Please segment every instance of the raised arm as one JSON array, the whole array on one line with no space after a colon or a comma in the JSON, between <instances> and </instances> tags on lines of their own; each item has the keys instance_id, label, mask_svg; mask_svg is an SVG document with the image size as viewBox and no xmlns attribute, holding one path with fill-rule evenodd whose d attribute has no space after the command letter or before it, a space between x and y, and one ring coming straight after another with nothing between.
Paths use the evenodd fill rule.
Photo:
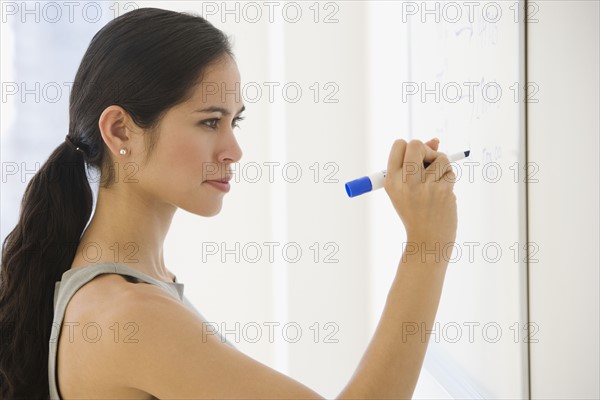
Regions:
<instances>
[{"instance_id":1,"label":"raised arm","mask_svg":"<svg viewBox=\"0 0 600 400\"><path fill-rule=\"evenodd\" d=\"M420 331L424 327L430 330L437 310L447 265L443 258L429 252L422 254L421 249L443 248L446 243L453 243L456 231L456 200L452 191L455 177L447 158L418 141L405 142L401 140L394 143L389 159L385 187L407 231L408 244L400 262L376 331L363 357L350 381L337 398L410 398L414 390L425 355L428 340L423 340ZM301 383L232 348L207 332L207 326L195 313L157 287L146 285L142 296L138 294L110 312L110 321L134 321L139 328L138 343L118 343L106 342L94 350L94 361L110 365L102 379L117 385L141 390L158 398L197 399L205 398L268 399L322 399L320 395ZM439 170L437 174L425 174L421 168L423 160L433 162L426 171ZM315 361L315 368L324 368L322 362ZM93 357L82 353L81 357Z\"/></svg>"},{"instance_id":2,"label":"raised arm","mask_svg":"<svg viewBox=\"0 0 600 400\"><path fill-rule=\"evenodd\" d=\"M388 163L388 171L384 187L403 222L407 233L407 244L398 266L381 318L371 341L351 380L340 394L339 398L383 398L406 399L411 398L418 379L428 343L429 336L423 334L432 327L436 315L448 261L440 253L445 246L454 243L457 225L456 202L453 187L456 177L445 155L434 151L419 141L412 141L408 144L401 139L393 144ZM428 174L420 167L424 161L436 160L427 168Z\"/></svg>"}]
</instances>

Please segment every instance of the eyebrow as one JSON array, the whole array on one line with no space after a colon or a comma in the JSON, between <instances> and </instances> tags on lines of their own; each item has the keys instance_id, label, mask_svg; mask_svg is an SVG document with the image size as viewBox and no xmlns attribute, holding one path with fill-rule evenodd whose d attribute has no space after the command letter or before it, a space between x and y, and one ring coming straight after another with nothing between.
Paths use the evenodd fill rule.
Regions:
<instances>
[{"instance_id":1,"label":"eyebrow","mask_svg":"<svg viewBox=\"0 0 600 400\"><path fill-rule=\"evenodd\" d=\"M211 106L206 108L193 111L193 113L200 112L219 112L226 116L230 116L230 112L226 109L222 107L215 106ZM245 105L235 114L237 115L245 111L246 107Z\"/></svg>"}]
</instances>

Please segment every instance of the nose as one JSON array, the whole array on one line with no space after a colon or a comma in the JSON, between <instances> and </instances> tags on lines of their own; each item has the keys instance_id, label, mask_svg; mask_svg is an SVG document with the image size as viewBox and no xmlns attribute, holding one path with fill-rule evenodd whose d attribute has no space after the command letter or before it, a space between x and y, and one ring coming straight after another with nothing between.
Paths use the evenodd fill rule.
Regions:
<instances>
[{"instance_id":1,"label":"nose","mask_svg":"<svg viewBox=\"0 0 600 400\"><path fill-rule=\"evenodd\" d=\"M227 144L226 148L221 153L219 157L219 161L223 163L234 163L239 161L242 157L243 153L234 135L232 133L231 138L232 138L231 142Z\"/></svg>"}]
</instances>

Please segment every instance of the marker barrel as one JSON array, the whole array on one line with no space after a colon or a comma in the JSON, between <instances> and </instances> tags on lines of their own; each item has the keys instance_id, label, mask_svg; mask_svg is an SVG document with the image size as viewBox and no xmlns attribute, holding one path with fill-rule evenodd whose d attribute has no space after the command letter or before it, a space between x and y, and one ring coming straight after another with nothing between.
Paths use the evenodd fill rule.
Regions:
<instances>
[{"instance_id":1,"label":"marker barrel","mask_svg":"<svg viewBox=\"0 0 600 400\"><path fill-rule=\"evenodd\" d=\"M387 171L388 170L382 170L346 183L345 184L345 190L350 198L382 188L384 185L384 181ZM448 156L449 162L454 162L469 156L470 152L469 150ZM424 162L424 167L426 168L431 164L428 162Z\"/></svg>"}]
</instances>

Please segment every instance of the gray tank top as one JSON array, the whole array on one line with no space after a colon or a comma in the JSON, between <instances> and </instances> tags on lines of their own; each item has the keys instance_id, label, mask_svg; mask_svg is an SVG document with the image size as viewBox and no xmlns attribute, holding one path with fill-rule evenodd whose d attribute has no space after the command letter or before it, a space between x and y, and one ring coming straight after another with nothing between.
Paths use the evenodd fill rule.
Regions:
<instances>
[{"instance_id":1,"label":"gray tank top","mask_svg":"<svg viewBox=\"0 0 600 400\"><path fill-rule=\"evenodd\" d=\"M58 385L56 379L56 362L58 341L67 305L70 300L77 290L100 274L113 273L124 275L133 278L129 280L157 285L179 300L205 320L203 316L184 295L184 284L177 281L175 276L175 282L166 282L158 280L146 274L125 265L111 262L103 262L77 268L70 269L64 272L60 281L55 282L54 301L54 316L49 344L48 373L50 399L60 400ZM235 349L235 346L225 339L217 330L216 332L220 339Z\"/></svg>"}]
</instances>

